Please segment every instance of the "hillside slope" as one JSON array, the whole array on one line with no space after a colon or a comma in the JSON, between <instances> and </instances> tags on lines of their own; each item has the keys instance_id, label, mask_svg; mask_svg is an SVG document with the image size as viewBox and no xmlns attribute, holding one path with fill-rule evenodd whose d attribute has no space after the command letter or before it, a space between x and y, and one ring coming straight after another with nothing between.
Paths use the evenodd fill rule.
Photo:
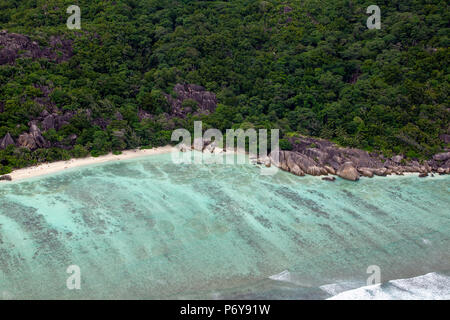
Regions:
<instances>
[{"instance_id":1,"label":"hillside slope","mask_svg":"<svg viewBox=\"0 0 450 320\"><path fill-rule=\"evenodd\" d=\"M0 5L0 68L0 174L27 165L143 146L157 146L169 143L172 130L181 127L192 129L193 120L202 120L205 128L281 128L283 149L291 149L291 137L301 134L332 140L341 145L382 152L386 155L404 154L409 158L428 158L449 146L449 33L450 10L446 1L422 1L416 0L376 1L381 9L382 29L368 30L366 9L373 1L334 0L276 1L235 0L231 1L119 0L115 1L3 0ZM81 30L68 30L66 8L75 3L81 7Z\"/></svg>"}]
</instances>

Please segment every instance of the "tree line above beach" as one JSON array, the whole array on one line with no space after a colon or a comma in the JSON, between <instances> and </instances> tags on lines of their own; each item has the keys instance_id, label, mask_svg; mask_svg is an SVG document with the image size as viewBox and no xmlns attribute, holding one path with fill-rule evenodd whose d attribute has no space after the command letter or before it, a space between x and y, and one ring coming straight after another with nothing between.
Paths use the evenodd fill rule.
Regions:
<instances>
[{"instance_id":1,"label":"tree line above beach","mask_svg":"<svg viewBox=\"0 0 450 320\"><path fill-rule=\"evenodd\" d=\"M202 120L205 128L281 129L281 147L288 150L292 148L289 138L304 135L332 140L340 145L381 152L387 156L403 154L408 158L426 159L449 146L449 33L450 10L446 1L422 1L416 0L376 1L381 10L381 29L368 30L366 9L373 1L336 0L332 1L261 1L245 0L223 1L121 0L113 1L5 0L0 3L0 139L4 147L0 152L0 175L16 168L38 163L101 154L139 147L153 147L168 144L173 130L179 128L193 129L193 121ZM73 3L81 7L81 30L68 30L66 8Z\"/></svg>"}]
</instances>

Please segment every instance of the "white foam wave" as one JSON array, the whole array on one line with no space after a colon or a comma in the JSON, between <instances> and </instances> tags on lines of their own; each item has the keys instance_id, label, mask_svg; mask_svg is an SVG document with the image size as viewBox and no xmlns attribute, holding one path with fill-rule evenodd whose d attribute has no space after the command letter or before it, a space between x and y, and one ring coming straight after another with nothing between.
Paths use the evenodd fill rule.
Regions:
<instances>
[{"instance_id":1,"label":"white foam wave","mask_svg":"<svg viewBox=\"0 0 450 320\"><path fill-rule=\"evenodd\" d=\"M332 300L446 300L450 299L450 277L448 276L436 273L429 273L421 276L405 279L392 280L386 283L362 287L355 289L342 292L330 298Z\"/></svg>"},{"instance_id":2,"label":"white foam wave","mask_svg":"<svg viewBox=\"0 0 450 320\"><path fill-rule=\"evenodd\" d=\"M302 280L295 272L293 273L287 270L285 270L277 274L268 277L270 278L269 279L288 283L293 284L299 286L308 287L311 285L309 285L303 281Z\"/></svg>"},{"instance_id":3,"label":"white foam wave","mask_svg":"<svg viewBox=\"0 0 450 320\"><path fill-rule=\"evenodd\" d=\"M350 290L361 285L361 282L355 282L341 281L341 282L330 284L323 285L319 287L320 289L324 291L330 295L334 296L342 292Z\"/></svg>"},{"instance_id":4,"label":"white foam wave","mask_svg":"<svg viewBox=\"0 0 450 320\"><path fill-rule=\"evenodd\" d=\"M287 270L285 270L280 273L275 275L270 276L269 279L275 280L277 281L292 282L291 275L289 271Z\"/></svg>"}]
</instances>

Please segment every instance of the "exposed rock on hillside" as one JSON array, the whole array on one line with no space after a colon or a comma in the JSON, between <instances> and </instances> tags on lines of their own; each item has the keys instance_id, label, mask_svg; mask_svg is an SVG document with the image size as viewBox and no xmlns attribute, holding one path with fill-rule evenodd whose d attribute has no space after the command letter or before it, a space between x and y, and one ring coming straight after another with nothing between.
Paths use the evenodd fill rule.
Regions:
<instances>
[{"instance_id":1,"label":"exposed rock on hillside","mask_svg":"<svg viewBox=\"0 0 450 320\"><path fill-rule=\"evenodd\" d=\"M450 134L443 134L438 137L445 143L448 144L450 144Z\"/></svg>"},{"instance_id":2,"label":"exposed rock on hillside","mask_svg":"<svg viewBox=\"0 0 450 320\"><path fill-rule=\"evenodd\" d=\"M173 89L176 95L176 98L172 97L173 96L167 94L165 95L171 108L171 113L176 116L181 116L183 117L190 113L198 113L209 114L215 111L217 104L217 99L215 94L211 92L205 90L205 88L201 86L193 84L177 84ZM190 99L196 102L198 106L198 110L193 110L189 107L183 107L183 101L188 100L186 99Z\"/></svg>"},{"instance_id":3,"label":"exposed rock on hillside","mask_svg":"<svg viewBox=\"0 0 450 320\"><path fill-rule=\"evenodd\" d=\"M440 161L448 161L446 160L450 159L450 152L446 152L444 153L440 153L433 156L433 160Z\"/></svg>"},{"instance_id":4,"label":"exposed rock on hillside","mask_svg":"<svg viewBox=\"0 0 450 320\"><path fill-rule=\"evenodd\" d=\"M66 114L60 115L56 113L49 114L47 111L43 112L41 116L43 118L41 122L43 130L46 131L51 129L55 129L58 130L64 125L68 124L73 115L70 111L65 113Z\"/></svg>"},{"instance_id":5,"label":"exposed rock on hillside","mask_svg":"<svg viewBox=\"0 0 450 320\"><path fill-rule=\"evenodd\" d=\"M141 109L139 109L138 114L139 120L141 121L145 119L151 119L152 117L152 115L146 111Z\"/></svg>"},{"instance_id":6,"label":"exposed rock on hillside","mask_svg":"<svg viewBox=\"0 0 450 320\"><path fill-rule=\"evenodd\" d=\"M30 57L34 59L41 58L46 58L51 61L58 62L67 61L72 55L72 40L64 40L59 37L54 36L50 37L49 46L41 48L37 42L32 40L27 36L14 33L10 33L6 30L0 30L0 65L7 64L13 64L18 57Z\"/></svg>"},{"instance_id":7,"label":"exposed rock on hillside","mask_svg":"<svg viewBox=\"0 0 450 320\"><path fill-rule=\"evenodd\" d=\"M14 141L9 132L0 140L0 149L4 149L10 145L14 145Z\"/></svg>"},{"instance_id":8,"label":"exposed rock on hillside","mask_svg":"<svg viewBox=\"0 0 450 320\"><path fill-rule=\"evenodd\" d=\"M23 133L23 134L19 136L18 143L19 146L31 149L32 150L38 148L46 148L50 147L50 143L44 139L39 128L35 125L37 124L32 124L30 128L30 133Z\"/></svg>"}]
</instances>

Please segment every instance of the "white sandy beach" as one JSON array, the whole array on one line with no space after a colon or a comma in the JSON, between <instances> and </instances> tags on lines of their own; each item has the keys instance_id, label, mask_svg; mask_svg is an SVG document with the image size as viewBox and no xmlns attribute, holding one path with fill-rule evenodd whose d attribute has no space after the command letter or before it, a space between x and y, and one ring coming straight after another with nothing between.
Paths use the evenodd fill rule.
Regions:
<instances>
[{"instance_id":1,"label":"white sandy beach","mask_svg":"<svg viewBox=\"0 0 450 320\"><path fill-rule=\"evenodd\" d=\"M96 157L76 158L66 161L61 161L49 163L45 163L35 166L19 169L12 172L7 175L11 176L13 181L25 179L40 176L54 173L71 168L112 161L131 159L145 156L172 152L178 150L170 145L151 149L137 150L128 150L124 151L119 155L114 155L111 153L107 155Z\"/></svg>"}]
</instances>

